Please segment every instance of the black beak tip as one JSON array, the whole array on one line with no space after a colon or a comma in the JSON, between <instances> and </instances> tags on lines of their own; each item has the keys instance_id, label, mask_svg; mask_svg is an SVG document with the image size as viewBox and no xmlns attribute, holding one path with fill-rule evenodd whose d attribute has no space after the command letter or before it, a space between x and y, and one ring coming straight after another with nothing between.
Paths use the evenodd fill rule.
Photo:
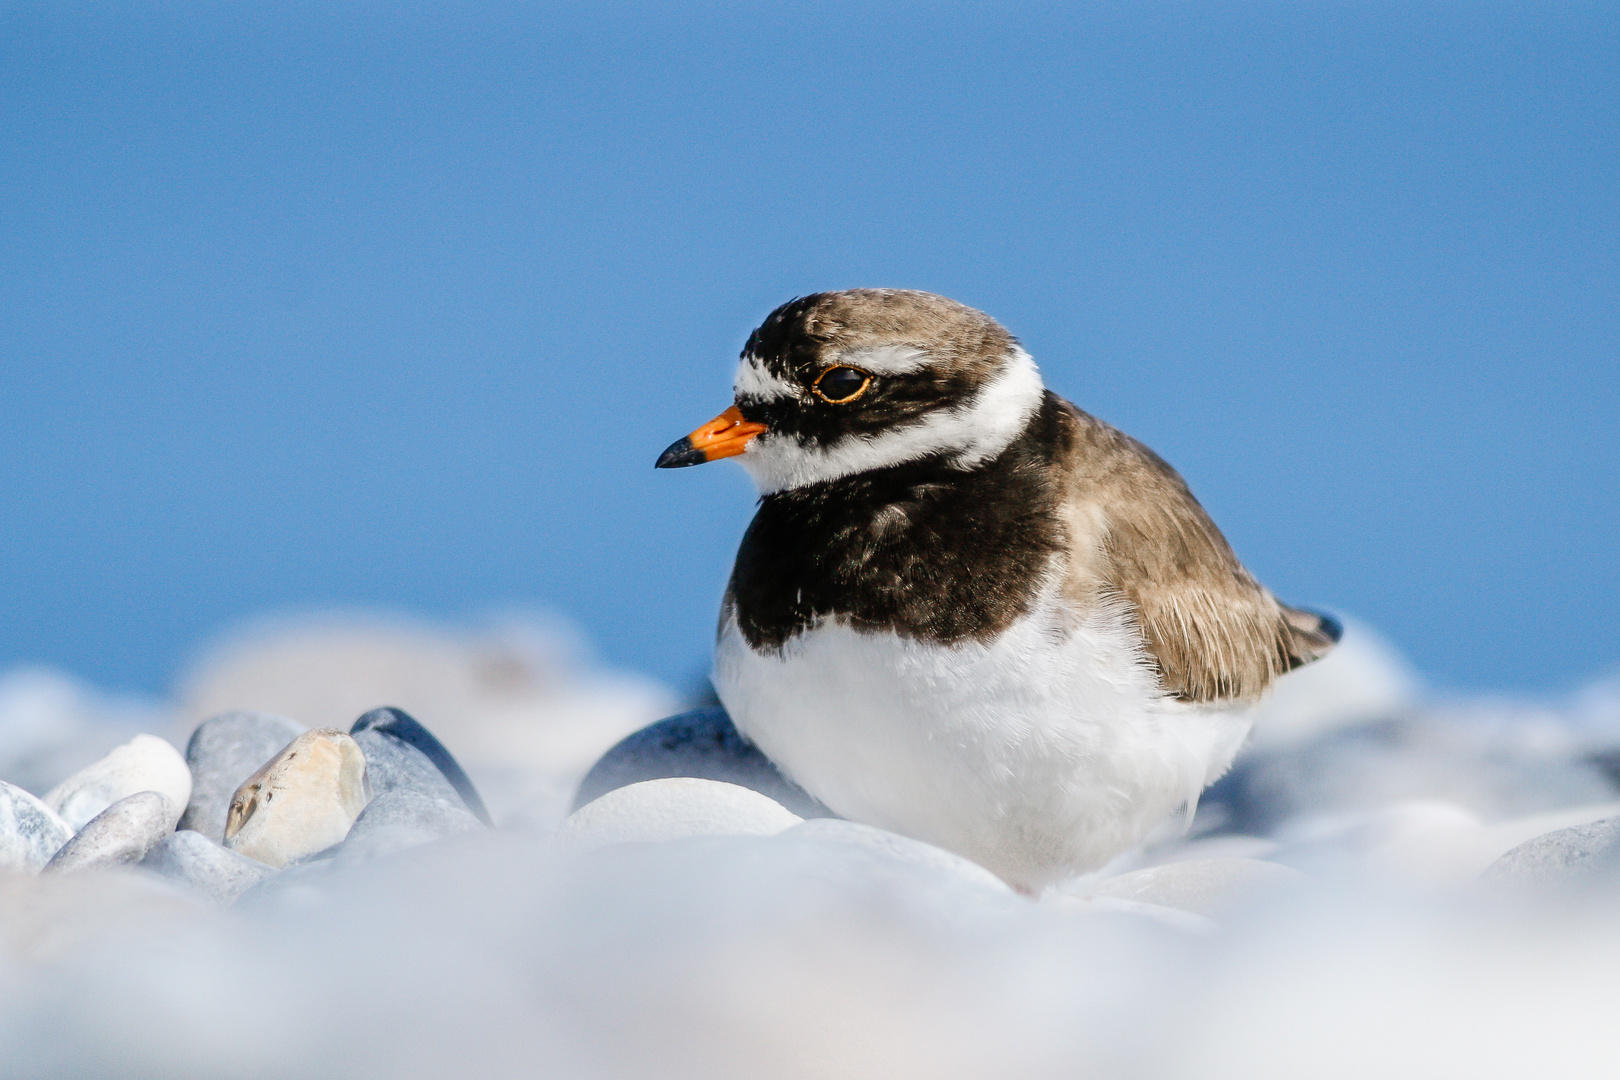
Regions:
<instances>
[{"instance_id":1,"label":"black beak tip","mask_svg":"<svg viewBox=\"0 0 1620 1080\"><path fill-rule=\"evenodd\" d=\"M707 459L704 452L694 447L689 437L683 437L664 450L655 463L655 468L680 468L704 463Z\"/></svg>"}]
</instances>

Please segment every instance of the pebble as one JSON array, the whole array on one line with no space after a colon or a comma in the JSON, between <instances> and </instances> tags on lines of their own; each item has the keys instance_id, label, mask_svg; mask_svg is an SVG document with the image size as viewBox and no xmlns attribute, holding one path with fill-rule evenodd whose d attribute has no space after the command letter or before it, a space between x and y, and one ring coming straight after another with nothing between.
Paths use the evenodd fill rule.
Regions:
<instances>
[{"instance_id":1,"label":"pebble","mask_svg":"<svg viewBox=\"0 0 1620 1080\"><path fill-rule=\"evenodd\" d=\"M1481 881L1508 884L1547 885L1582 884L1620 877L1620 816L1552 831L1525 842L1505 853L1487 868L1481 877Z\"/></svg>"},{"instance_id":2,"label":"pebble","mask_svg":"<svg viewBox=\"0 0 1620 1080\"><path fill-rule=\"evenodd\" d=\"M303 733L239 787L231 802L224 838L224 847L277 868L342 841L367 801L367 762L357 742L348 734L328 728Z\"/></svg>"},{"instance_id":3,"label":"pebble","mask_svg":"<svg viewBox=\"0 0 1620 1080\"><path fill-rule=\"evenodd\" d=\"M1297 885L1308 879L1299 871L1271 862L1250 858L1222 858L1179 861L1134 871L1093 883L1076 895L1082 899L1112 899L1173 909L1207 917L1215 917L1230 912L1264 894Z\"/></svg>"},{"instance_id":4,"label":"pebble","mask_svg":"<svg viewBox=\"0 0 1620 1080\"><path fill-rule=\"evenodd\" d=\"M193 777L192 793L178 828L195 831L217 842L223 838L230 802L237 789L262 766L306 730L306 726L279 714L240 710L215 716L201 723L190 736L184 756Z\"/></svg>"},{"instance_id":5,"label":"pebble","mask_svg":"<svg viewBox=\"0 0 1620 1080\"><path fill-rule=\"evenodd\" d=\"M1259 747L1240 756L1230 771L1203 794L1198 813L1197 828L1262 836L1305 818L1370 812L1397 804L1423 801L1451 803L1484 818L1525 816L1574 805L1614 800L1618 790L1599 764L1555 749L1539 748L1531 736L1476 731L1477 726L1422 713L1402 718L1365 723L1326 732L1299 745Z\"/></svg>"},{"instance_id":6,"label":"pebble","mask_svg":"<svg viewBox=\"0 0 1620 1080\"><path fill-rule=\"evenodd\" d=\"M960 875L993 890L1011 892L1011 888L991 871L961 856L929 844L875 827L839 819L824 818L808 820L782 833L783 839L812 839L847 844L891 857Z\"/></svg>"},{"instance_id":7,"label":"pebble","mask_svg":"<svg viewBox=\"0 0 1620 1080\"><path fill-rule=\"evenodd\" d=\"M73 829L42 801L30 793L12 784L0 782L0 870L38 871L73 837Z\"/></svg>"},{"instance_id":8,"label":"pebble","mask_svg":"<svg viewBox=\"0 0 1620 1080\"><path fill-rule=\"evenodd\" d=\"M167 741L151 735L141 734L65 780L46 794L43 801L73 829L78 830L115 802L141 791L155 791L166 797L175 808L185 808L191 796L192 778L185 760Z\"/></svg>"},{"instance_id":9,"label":"pebble","mask_svg":"<svg viewBox=\"0 0 1620 1080\"><path fill-rule=\"evenodd\" d=\"M163 838L143 859L140 867L191 887L220 903L229 904L248 888L277 873L273 867L229 850L197 831L182 829Z\"/></svg>"},{"instance_id":10,"label":"pebble","mask_svg":"<svg viewBox=\"0 0 1620 1080\"><path fill-rule=\"evenodd\" d=\"M557 840L569 849L586 849L627 842L659 842L695 836L730 835L772 836L801 823L803 819L760 793L735 784L699 778L661 778L616 789L573 812L558 829Z\"/></svg>"},{"instance_id":11,"label":"pebble","mask_svg":"<svg viewBox=\"0 0 1620 1080\"><path fill-rule=\"evenodd\" d=\"M469 777L451 754L424 726L399 708L384 707L369 711L356 721L350 732L364 752L373 790L377 795L402 788L460 801L485 825L493 824L483 801Z\"/></svg>"},{"instance_id":12,"label":"pebble","mask_svg":"<svg viewBox=\"0 0 1620 1080\"><path fill-rule=\"evenodd\" d=\"M164 837L172 833L179 815L176 808L165 795L156 791L141 791L119 800L85 824L83 828L59 850L44 868L45 873L65 872L140 862Z\"/></svg>"},{"instance_id":13,"label":"pebble","mask_svg":"<svg viewBox=\"0 0 1620 1080\"><path fill-rule=\"evenodd\" d=\"M762 752L741 737L723 708L716 706L691 710L659 721L623 739L604 754L580 783L572 805L575 810L615 789L648 780L677 777L709 779L747 787L764 795L802 817L832 817L832 813L796 784L786 778Z\"/></svg>"},{"instance_id":14,"label":"pebble","mask_svg":"<svg viewBox=\"0 0 1620 1080\"><path fill-rule=\"evenodd\" d=\"M426 843L447 836L484 829L484 824L458 799L452 800L409 789L396 789L376 796L359 815L344 841L333 851L334 857L345 860L370 858Z\"/></svg>"}]
</instances>

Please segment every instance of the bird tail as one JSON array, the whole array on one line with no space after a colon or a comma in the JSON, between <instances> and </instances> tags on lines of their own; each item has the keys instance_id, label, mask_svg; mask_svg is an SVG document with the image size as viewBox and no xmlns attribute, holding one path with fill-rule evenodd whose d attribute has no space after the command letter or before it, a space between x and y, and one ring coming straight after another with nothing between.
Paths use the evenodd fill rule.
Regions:
<instances>
[{"instance_id":1,"label":"bird tail","mask_svg":"<svg viewBox=\"0 0 1620 1080\"><path fill-rule=\"evenodd\" d=\"M1288 629L1285 646L1288 653L1290 670L1318 660L1330 652L1342 637L1343 629L1341 622L1327 614L1279 604Z\"/></svg>"}]
</instances>

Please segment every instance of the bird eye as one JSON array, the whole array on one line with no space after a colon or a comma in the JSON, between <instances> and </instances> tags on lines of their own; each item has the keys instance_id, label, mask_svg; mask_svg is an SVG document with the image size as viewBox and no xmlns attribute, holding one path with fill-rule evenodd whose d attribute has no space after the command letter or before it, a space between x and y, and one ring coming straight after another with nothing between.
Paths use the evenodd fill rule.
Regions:
<instances>
[{"instance_id":1,"label":"bird eye","mask_svg":"<svg viewBox=\"0 0 1620 1080\"><path fill-rule=\"evenodd\" d=\"M813 388L815 393L825 401L834 404L842 404L855 400L867 390L873 377L865 372L849 366L834 366L822 372L815 382Z\"/></svg>"}]
</instances>

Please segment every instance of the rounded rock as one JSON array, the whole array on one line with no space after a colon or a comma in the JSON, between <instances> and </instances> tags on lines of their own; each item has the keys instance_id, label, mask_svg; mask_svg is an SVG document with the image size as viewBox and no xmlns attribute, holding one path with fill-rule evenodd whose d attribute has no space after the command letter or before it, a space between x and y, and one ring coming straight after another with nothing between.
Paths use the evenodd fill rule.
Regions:
<instances>
[{"instance_id":1,"label":"rounded rock","mask_svg":"<svg viewBox=\"0 0 1620 1080\"><path fill-rule=\"evenodd\" d=\"M156 791L141 791L119 800L92 819L58 851L44 868L45 874L138 863L166 836L172 833L179 814L166 796Z\"/></svg>"},{"instance_id":2,"label":"rounded rock","mask_svg":"<svg viewBox=\"0 0 1620 1080\"><path fill-rule=\"evenodd\" d=\"M217 843L223 838L230 802L239 786L307 729L305 725L283 716L269 712L237 711L214 716L197 726L187 744L185 755L193 780L191 796L179 823L179 829L197 831Z\"/></svg>"},{"instance_id":3,"label":"rounded rock","mask_svg":"<svg viewBox=\"0 0 1620 1080\"><path fill-rule=\"evenodd\" d=\"M723 707L714 706L696 709L660 720L621 740L601 757L580 783L572 805L575 810L613 790L646 780L686 777L720 781L753 789L804 818L832 816L830 811L792 781L788 780L757 747L743 739Z\"/></svg>"},{"instance_id":4,"label":"rounded rock","mask_svg":"<svg viewBox=\"0 0 1620 1080\"><path fill-rule=\"evenodd\" d=\"M42 801L30 793L12 784L0 782L0 870L39 871L73 837L73 829Z\"/></svg>"},{"instance_id":5,"label":"rounded rock","mask_svg":"<svg viewBox=\"0 0 1620 1080\"><path fill-rule=\"evenodd\" d=\"M558 830L557 839L569 849L586 849L627 842L659 842L697 836L730 835L772 836L802 823L803 819L762 794L740 785L697 778L665 778L645 781L614 790L573 812Z\"/></svg>"},{"instance_id":6,"label":"rounded rock","mask_svg":"<svg viewBox=\"0 0 1620 1080\"><path fill-rule=\"evenodd\" d=\"M165 796L178 814L190 801L192 777L184 758L165 740L151 735L141 734L65 780L45 795L43 801L76 831L114 803L140 791L155 791Z\"/></svg>"},{"instance_id":7,"label":"rounded rock","mask_svg":"<svg viewBox=\"0 0 1620 1080\"><path fill-rule=\"evenodd\" d=\"M492 825L492 820L475 786L457 761L428 729L402 710L390 706L372 710L361 716L351 728L350 733L364 752L374 793L381 794L396 790L414 790L428 795L460 801L485 825Z\"/></svg>"},{"instance_id":8,"label":"rounded rock","mask_svg":"<svg viewBox=\"0 0 1620 1080\"><path fill-rule=\"evenodd\" d=\"M278 872L271 866L229 850L196 831L182 829L163 838L142 860L141 867L188 886L222 904L228 904L249 888Z\"/></svg>"},{"instance_id":9,"label":"rounded rock","mask_svg":"<svg viewBox=\"0 0 1620 1080\"><path fill-rule=\"evenodd\" d=\"M1481 881L1506 884L1545 885L1578 885L1620 878L1620 817L1613 817L1585 824L1556 830L1531 839L1505 852L1481 874Z\"/></svg>"},{"instance_id":10,"label":"rounded rock","mask_svg":"<svg viewBox=\"0 0 1620 1080\"><path fill-rule=\"evenodd\" d=\"M341 842L367 802L366 759L356 741L344 732L319 728L302 734L240 786L230 804L223 845L228 849L277 868Z\"/></svg>"},{"instance_id":11,"label":"rounded rock","mask_svg":"<svg viewBox=\"0 0 1620 1080\"><path fill-rule=\"evenodd\" d=\"M333 850L333 857L341 860L370 858L426 843L451 835L481 830L487 827L458 799L452 800L407 789L396 789L374 797L358 817L342 844Z\"/></svg>"}]
</instances>

